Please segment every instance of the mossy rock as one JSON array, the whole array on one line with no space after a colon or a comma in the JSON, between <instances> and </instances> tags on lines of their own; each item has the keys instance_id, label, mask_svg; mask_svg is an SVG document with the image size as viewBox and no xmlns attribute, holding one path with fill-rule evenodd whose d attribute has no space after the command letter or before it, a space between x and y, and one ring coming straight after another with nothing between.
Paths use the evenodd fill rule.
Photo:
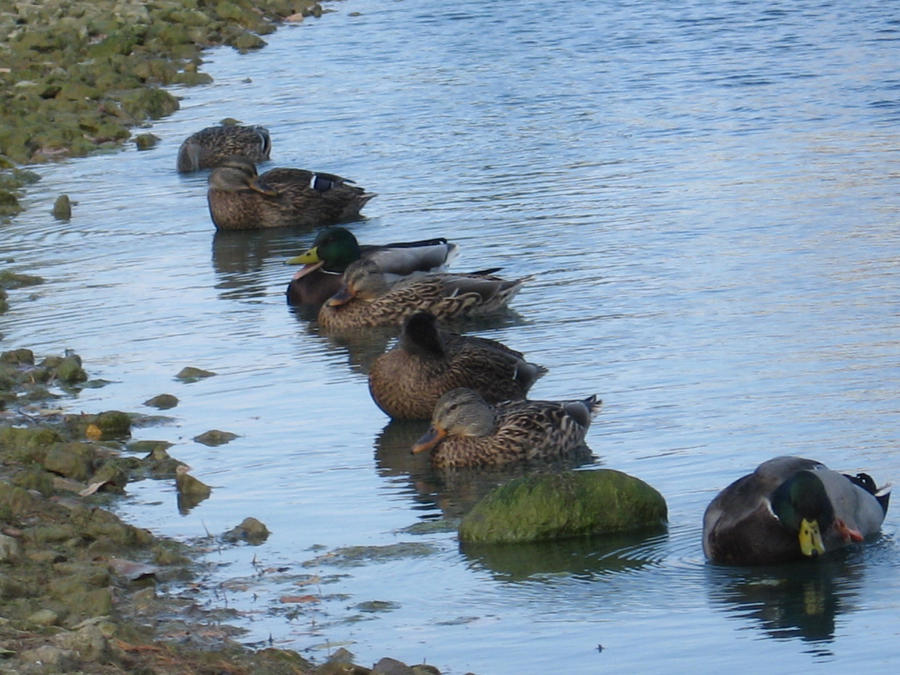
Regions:
<instances>
[{"instance_id":1,"label":"mossy rock","mask_svg":"<svg viewBox=\"0 0 900 675\"><path fill-rule=\"evenodd\" d=\"M179 401L177 397L171 394L160 394L145 401L143 404L147 406L154 407L160 410L165 410L173 408L178 405Z\"/></svg>"},{"instance_id":2,"label":"mossy rock","mask_svg":"<svg viewBox=\"0 0 900 675\"><path fill-rule=\"evenodd\" d=\"M458 532L460 541L464 543L514 543L549 540L569 537L628 531L661 526L667 520L667 506L661 494L643 481L616 470L599 469L587 471L572 471L559 474L539 474L516 479L497 488L482 499L461 521Z\"/></svg>"},{"instance_id":3,"label":"mossy rock","mask_svg":"<svg viewBox=\"0 0 900 675\"><path fill-rule=\"evenodd\" d=\"M32 350L23 348L7 351L0 353L0 362L4 363L20 365L34 365L34 355Z\"/></svg>"},{"instance_id":4,"label":"mossy rock","mask_svg":"<svg viewBox=\"0 0 900 675\"><path fill-rule=\"evenodd\" d=\"M73 442L56 444L48 450L43 460L44 470L75 480L85 482L93 473L93 465L95 458L95 449L87 443Z\"/></svg>"},{"instance_id":5,"label":"mossy rock","mask_svg":"<svg viewBox=\"0 0 900 675\"><path fill-rule=\"evenodd\" d=\"M7 289L12 289L42 284L45 280L38 276L16 273L3 269L0 273L0 287ZM19 351L31 352L27 350L14 350ZM31 363L33 363L33 354L32 359Z\"/></svg>"},{"instance_id":6,"label":"mossy rock","mask_svg":"<svg viewBox=\"0 0 900 675\"><path fill-rule=\"evenodd\" d=\"M67 194L60 194L57 198L52 209L52 214L55 219L60 220L70 220L72 213L72 203Z\"/></svg>"},{"instance_id":7,"label":"mossy rock","mask_svg":"<svg viewBox=\"0 0 900 675\"><path fill-rule=\"evenodd\" d=\"M238 437L237 434L230 432L214 429L205 432L193 438L194 441L208 446L213 447L226 444Z\"/></svg>"},{"instance_id":8,"label":"mossy rock","mask_svg":"<svg viewBox=\"0 0 900 675\"><path fill-rule=\"evenodd\" d=\"M190 366L186 366L175 377L177 379L187 383L195 382L216 375L214 371L210 371Z\"/></svg>"},{"instance_id":9,"label":"mossy rock","mask_svg":"<svg viewBox=\"0 0 900 675\"><path fill-rule=\"evenodd\" d=\"M139 151L145 151L151 149L157 145L160 140L159 137L151 133L142 133L135 136L134 141L136 146Z\"/></svg>"}]
</instances>

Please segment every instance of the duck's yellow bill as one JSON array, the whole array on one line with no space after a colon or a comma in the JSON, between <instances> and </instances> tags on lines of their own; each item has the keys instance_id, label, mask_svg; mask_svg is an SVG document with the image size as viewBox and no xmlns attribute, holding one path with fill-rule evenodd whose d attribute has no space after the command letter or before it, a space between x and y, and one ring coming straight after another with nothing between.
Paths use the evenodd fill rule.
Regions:
<instances>
[{"instance_id":1,"label":"duck's yellow bill","mask_svg":"<svg viewBox=\"0 0 900 675\"><path fill-rule=\"evenodd\" d=\"M804 518L801 522L798 535L801 551L806 557L811 557L825 553L825 547L822 539L818 522L815 520L810 521Z\"/></svg>"},{"instance_id":2,"label":"duck's yellow bill","mask_svg":"<svg viewBox=\"0 0 900 675\"><path fill-rule=\"evenodd\" d=\"M317 250L317 247L313 247L305 252L286 261L286 264L310 264L320 262Z\"/></svg>"}]
</instances>

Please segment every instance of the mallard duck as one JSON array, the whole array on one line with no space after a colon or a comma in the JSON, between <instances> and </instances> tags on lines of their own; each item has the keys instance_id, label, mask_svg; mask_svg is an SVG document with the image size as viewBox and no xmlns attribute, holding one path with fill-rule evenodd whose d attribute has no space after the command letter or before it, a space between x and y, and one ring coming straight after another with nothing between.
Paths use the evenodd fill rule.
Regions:
<instances>
[{"instance_id":1,"label":"mallard duck","mask_svg":"<svg viewBox=\"0 0 900 675\"><path fill-rule=\"evenodd\" d=\"M319 306L341 289L343 273L350 264L361 258L372 260L386 273L403 277L417 271L432 272L442 271L459 254L457 245L440 238L410 242L401 242L382 245L360 245L354 235L343 227L329 227L319 232L311 249L285 262L289 264L305 264L292 278L287 288L286 293L289 304Z\"/></svg>"},{"instance_id":2,"label":"mallard duck","mask_svg":"<svg viewBox=\"0 0 900 675\"><path fill-rule=\"evenodd\" d=\"M400 325L406 317L418 311L428 311L441 319L448 319L487 315L505 309L507 304L529 277L508 281L492 275L495 269L466 274L452 274L448 273L428 274L415 273L394 283L373 261L362 259L351 264L344 273L342 289L321 307L318 314L319 325L326 329L344 329L379 326Z\"/></svg>"},{"instance_id":3,"label":"mallard duck","mask_svg":"<svg viewBox=\"0 0 900 675\"><path fill-rule=\"evenodd\" d=\"M211 172L209 177L208 200L211 217L217 228L223 230L239 230L289 226L320 227L358 218L360 209L375 195L336 175L291 168L274 168L258 176L253 162L242 157L231 157Z\"/></svg>"},{"instance_id":4,"label":"mallard duck","mask_svg":"<svg viewBox=\"0 0 900 675\"><path fill-rule=\"evenodd\" d=\"M180 146L177 158L177 172L185 173L218 166L232 156L242 156L253 162L261 162L269 159L271 148L271 142L268 130L260 126L244 126L232 124L204 128L188 137Z\"/></svg>"},{"instance_id":5,"label":"mallard duck","mask_svg":"<svg viewBox=\"0 0 900 675\"><path fill-rule=\"evenodd\" d=\"M406 319L396 347L376 358L369 375L369 390L375 402L381 410L394 419L429 419L440 396L453 388L465 387L475 390L489 403L524 398L534 382L547 371L544 367L525 361L523 354L491 339L457 334L441 330L434 315L428 312L417 312Z\"/></svg>"},{"instance_id":6,"label":"mallard duck","mask_svg":"<svg viewBox=\"0 0 900 675\"><path fill-rule=\"evenodd\" d=\"M516 462L544 462L568 457L580 451L588 453L583 441L594 414L600 409L601 403L595 395L582 400L556 402L546 401L507 401L490 405L477 392L464 388L456 388L442 395L434 409L429 430L413 445L412 452L417 453L433 449L432 464L440 468L451 468L500 465Z\"/></svg>"},{"instance_id":7,"label":"mallard duck","mask_svg":"<svg viewBox=\"0 0 900 675\"><path fill-rule=\"evenodd\" d=\"M798 559L814 557L863 539L878 532L887 510L890 493L889 488L876 489L874 481L866 474L851 476L839 473L816 461L784 455L762 463L754 472L735 481L719 493L706 509L703 520L703 545L706 556L714 562L739 565L772 564Z\"/></svg>"}]
</instances>

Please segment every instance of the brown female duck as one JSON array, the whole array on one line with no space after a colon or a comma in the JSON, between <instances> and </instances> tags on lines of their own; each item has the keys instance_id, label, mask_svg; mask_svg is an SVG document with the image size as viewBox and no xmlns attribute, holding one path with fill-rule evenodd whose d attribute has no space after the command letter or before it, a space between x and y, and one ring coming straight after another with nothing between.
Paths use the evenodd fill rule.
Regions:
<instances>
[{"instance_id":1,"label":"brown female duck","mask_svg":"<svg viewBox=\"0 0 900 675\"><path fill-rule=\"evenodd\" d=\"M350 264L360 259L372 260L385 272L399 277L409 275L415 272L441 272L458 255L458 246L442 238L410 242L401 242L382 245L360 245L354 235L343 227L329 227L319 232L311 249L285 262L289 264L304 264L303 268L296 273L289 284L286 293L289 304L319 307L329 298L341 290L343 273Z\"/></svg>"},{"instance_id":2,"label":"brown female duck","mask_svg":"<svg viewBox=\"0 0 900 675\"><path fill-rule=\"evenodd\" d=\"M242 156L253 162L261 162L269 159L271 148L271 142L268 130L260 126L243 126L235 124L207 127L189 136L180 146L177 158L177 172L185 173L218 166L232 156Z\"/></svg>"},{"instance_id":3,"label":"brown female duck","mask_svg":"<svg viewBox=\"0 0 900 675\"><path fill-rule=\"evenodd\" d=\"M431 462L438 468L456 468L478 466L496 466L519 462L546 462L589 453L583 441L594 414L600 409L601 403L595 395L582 400L557 402L547 401L509 401L489 405L477 392L460 387L445 393L439 400L432 415L430 428L413 446L413 454L433 449Z\"/></svg>"},{"instance_id":4,"label":"brown female duck","mask_svg":"<svg viewBox=\"0 0 900 675\"><path fill-rule=\"evenodd\" d=\"M397 346L376 359L369 374L369 391L380 409L394 419L429 419L440 396L453 388L466 387L478 392L488 403L523 398L536 380L547 372L544 367L525 361L523 354L491 339L457 334L441 330L434 315L427 312L416 312L405 321Z\"/></svg>"},{"instance_id":5,"label":"brown female duck","mask_svg":"<svg viewBox=\"0 0 900 675\"><path fill-rule=\"evenodd\" d=\"M360 209L375 195L336 175L291 168L275 168L258 176L253 162L242 157L231 157L210 173L207 197L211 218L219 230L242 230L289 226L320 227L358 218Z\"/></svg>"},{"instance_id":6,"label":"brown female duck","mask_svg":"<svg viewBox=\"0 0 900 675\"><path fill-rule=\"evenodd\" d=\"M452 319L487 315L501 311L529 277L506 281L493 275L491 270L466 274L415 274L394 282L372 260L359 260L350 265L344 273L342 290L326 302L319 310L318 323L327 330L336 330L378 326L400 325L409 316L418 311L428 311L440 319Z\"/></svg>"}]
</instances>

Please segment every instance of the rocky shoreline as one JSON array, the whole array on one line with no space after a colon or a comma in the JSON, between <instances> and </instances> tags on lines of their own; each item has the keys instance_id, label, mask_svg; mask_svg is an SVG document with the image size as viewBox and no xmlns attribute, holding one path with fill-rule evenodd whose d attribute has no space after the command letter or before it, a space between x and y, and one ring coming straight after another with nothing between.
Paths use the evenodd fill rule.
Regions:
<instances>
[{"instance_id":1,"label":"rocky shoreline","mask_svg":"<svg viewBox=\"0 0 900 675\"><path fill-rule=\"evenodd\" d=\"M282 22L295 22L324 13L317 0L160 0L151 4L136 0L55 0L40 2L13 0L0 9L0 217L19 213L21 191L39 178L19 166L82 156L100 149L114 148L132 139L142 149L154 146L155 139L151 133L135 133L149 121L174 113L179 107L178 99L162 87L175 84L193 85L209 82L212 78L201 70L203 49L225 44L241 51L257 50L267 44L262 36L272 33Z\"/></svg>"},{"instance_id":2,"label":"rocky shoreline","mask_svg":"<svg viewBox=\"0 0 900 675\"><path fill-rule=\"evenodd\" d=\"M202 499L203 489L166 450L167 442L131 441L131 428L153 421L145 415L110 411L90 415L61 413L53 402L103 382L91 382L77 354L37 357L25 348L0 352L0 673L380 673L402 675L440 672L430 665L411 666L385 657L371 668L354 664L352 654L340 648L325 663L314 665L292 650L247 647L236 641L242 630L228 625L229 611L203 609L195 598L204 592L202 556L210 546L237 546L265 536L265 527L249 519L230 532L192 543L174 542L122 521L109 509L132 479L174 480L181 500ZM201 69L203 49L226 44L243 51L261 48L278 24L324 13L316 0L163 0L149 4L135 0L55 0L49 2L11 1L0 10L0 218L16 216L21 193L41 177L20 165L60 160L118 146L131 140L143 149L156 143L152 134L138 132L142 125L178 110L178 99L161 87L173 84L199 84L211 80ZM9 308L6 290L42 283L38 277L0 271L0 314Z\"/></svg>"}]
</instances>

